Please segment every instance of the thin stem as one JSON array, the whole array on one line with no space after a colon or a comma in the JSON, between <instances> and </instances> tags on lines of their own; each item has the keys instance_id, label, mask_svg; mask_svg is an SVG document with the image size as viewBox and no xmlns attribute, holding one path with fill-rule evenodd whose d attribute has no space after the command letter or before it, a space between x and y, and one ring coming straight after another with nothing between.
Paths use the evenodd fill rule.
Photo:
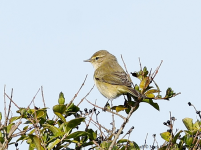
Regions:
<instances>
[{"instance_id":1,"label":"thin stem","mask_svg":"<svg viewBox=\"0 0 201 150\"><path fill-rule=\"evenodd\" d=\"M6 95L5 91L6 85L4 85L4 117L7 118L6 105L6 100L5 93ZM5 125L6 125L6 124L5 123Z\"/></svg>"},{"instance_id":2,"label":"thin stem","mask_svg":"<svg viewBox=\"0 0 201 150\"><path fill-rule=\"evenodd\" d=\"M12 101L10 100L8 112L7 114L8 114L6 118L5 125L7 125L7 122L9 117L11 106L11 102ZM11 94L11 98L12 100L13 95L13 89L12 87Z\"/></svg>"},{"instance_id":3,"label":"thin stem","mask_svg":"<svg viewBox=\"0 0 201 150\"><path fill-rule=\"evenodd\" d=\"M44 108L46 108L44 96L43 91L43 86L41 86L42 99L43 100Z\"/></svg>"},{"instance_id":4,"label":"thin stem","mask_svg":"<svg viewBox=\"0 0 201 150\"><path fill-rule=\"evenodd\" d=\"M94 84L90 91L86 94L84 98L82 98L80 102L79 102L77 106L79 106L83 101L90 93L93 89L95 85Z\"/></svg>"},{"instance_id":5,"label":"thin stem","mask_svg":"<svg viewBox=\"0 0 201 150\"><path fill-rule=\"evenodd\" d=\"M140 56L139 59L140 69L142 72L142 67L140 59Z\"/></svg>"},{"instance_id":6,"label":"thin stem","mask_svg":"<svg viewBox=\"0 0 201 150\"><path fill-rule=\"evenodd\" d=\"M40 90L40 87L37 92L30 103L27 108L29 108L31 104L34 100Z\"/></svg>"},{"instance_id":7,"label":"thin stem","mask_svg":"<svg viewBox=\"0 0 201 150\"><path fill-rule=\"evenodd\" d=\"M82 84L78 91L72 99L68 104L66 107L67 108L68 108L77 96L84 85L88 75L86 75L86 76L83 83Z\"/></svg>"},{"instance_id":8,"label":"thin stem","mask_svg":"<svg viewBox=\"0 0 201 150\"><path fill-rule=\"evenodd\" d=\"M145 145L144 143L143 149L144 150L144 147L147 145L146 142L148 136L148 132L145 139Z\"/></svg>"},{"instance_id":9,"label":"thin stem","mask_svg":"<svg viewBox=\"0 0 201 150\"><path fill-rule=\"evenodd\" d=\"M92 103L88 100L85 98L86 101L95 107L99 108L106 111L114 114L120 117L125 120L126 118L119 114L108 109L105 110L105 109Z\"/></svg>"},{"instance_id":10,"label":"thin stem","mask_svg":"<svg viewBox=\"0 0 201 150\"><path fill-rule=\"evenodd\" d=\"M114 133L116 129L115 126L115 125L114 112L113 114L112 112L112 133ZM111 99L111 109L113 106L113 104ZM113 113L113 110L112 111Z\"/></svg>"},{"instance_id":11,"label":"thin stem","mask_svg":"<svg viewBox=\"0 0 201 150\"><path fill-rule=\"evenodd\" d=\"M113 147L119 137L125 126L129 120L129 119L134 111L135 111L136 107L139 105L139 101L138 103L137 101L133 107L131 107L131 109L127 117L124 121L119 130L115 136L115 137L110 146L108 150L112 150Z\"/></svg>"},{"instance_id":12,"label":"thin stem","mask_svg":"<svg viewBox=\"0 0 201 150\"><path fill-rule=\"evenodd\" d=\"M5 96L10 99L11 102L19 109L21 108L8 96L5 92Z\"/></svg>"}]
</instances>

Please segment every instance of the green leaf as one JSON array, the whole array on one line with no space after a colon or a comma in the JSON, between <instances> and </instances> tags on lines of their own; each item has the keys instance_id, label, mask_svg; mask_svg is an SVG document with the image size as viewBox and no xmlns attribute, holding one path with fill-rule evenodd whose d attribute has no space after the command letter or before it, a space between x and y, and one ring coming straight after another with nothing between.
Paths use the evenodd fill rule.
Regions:
<instances>
[{"instance_id":1,"label":"green leaf","mask_svg":"<svg viewBox=\"0 0 201 150\"><path fill-rule=\"evenodd\" d=\"M64 104L65 102L64 94L61 92L60 91L58 102L60 104Z\"/></svg>"},{"instance_id":2,"label":"green leaf","mask_svg":"<svg viewBox=\"0 0 201 150\"><path fill-rule=\"evenodd\" d=\"M180 134L184 131L180 130L174 137L172 141L173 144L176 144L177 139L179 139Z\"/></svg>"},{"instance_id":3,"label":"green leaf","mask_svg":"<svg viewBox=\"0 0 201 150\"><path fill-rule=\"evenodd\" d=\"M196 121L193 125L193 129L195 130L199 130L200 129L199 125L199 121Z\"/></svg>"},{"instance_id":4,"label":"green leaf","mask_svg":"<svg viewBox=\"0 0 201 150\"><path fill-rule=\"evenodd\" d=\"M36 113L36 117L39 118L43 117L46 113L44 111L46 110L37 110Z\"/></svg>"},{"instance_id":5,"label":"green leaf","mask_svg":"<svg viewBox=\"0 0 201 150\"><path fill-rule=\"evenodd\" d=\"M62 136L65 134L63 132L56 127L48 124L43 124L43 127L48 129L53 133L54 137Z\"/></svg>"},{"instance_id":6,"label":"green leaf","mask_svg":"<svg viewBox=\"0 0 201 150\"><path fill-rule=\"evenodd\" d=\"M9 133L12 128L13 125L14 127L15 123L12 123L10 124L6 127L5 128L7 133Z\"/></svg>"},{"instance_id":7,"label":"green leaf","mask_svg":"<svg viewBox=\"0 0 201 150\"><path fill-rule=\"evenodd\" d=\"M73 102L66 110L66 115L69 116L76 113L80 110L78 106L77 108L76 104L75 106Z\"/></svg>"},{"instance_id":8,"label":"green leaf","mask_svg":"<svg viewBox=\"0 0 201 150\"><path fill-rule=\"evenodd\" d=\"M52 125L56 122L55 121L51 120L47 120L47 123L51 125Z\"/></svg>"},{"instance_id":9,"label":"green leaf","mask_svg":"<svg viewBox=\"0 0 201 150\"><path fill-rule=\"evenodd\" d=\"M182 120L187 129L191 131L193 130L193 119L191 118L186 118L182 119Z\"/></svg>"},{"instance_id":10,"label":"green leaf","mask_svg":"<svg viewBox=\"0 0 201 150\"><path fill-rule=\"evenodd\" d=\"M74 138L74 139L81 136L88 136L88 133L84 131L77 131L75 132L70 134L65 138L67 139Z\"/></svg>"},{"instance_id":11,"label":"green leaf","mask_svg":"<svg viewBox=\"0 0 201 150\"><path fill-rule=\"evenodd\" d=\"M38 150L44 150L44 149L41 145L41 140L35 135L29 135L30 138L35 145L35 146L37 149Z\"/></svg>"},{"instance_id":12,"label":"green leaf","mask_svg":"<svg viewBox=\"0 0 201 150\"><path fill-rule=\"evenodd\" d=\"M186 145L191 146L193 141L193 137L188 136L190 135L185 135L184 138L184 142L185 140Z\"/></svg>"},{"instance_id":13,"label":"green leaf","mask_svg":"<svg viewBox=\"0 0 201 150\"><path fill-rule=\"evenodd\" d=\"M159 111L159 105L158 104L153 102L153 100L149 99L143 99L142 102L145 102L149 104Z\"/></svg>"},{"instance_id":14,"label":"green leaf","mask_svg":"<svg viewBox=\"0 0 201 150\"><path fill-rule=\"evenodd\" d=\"M61 105L56 105L53 107L53 111L56 112L61 113L59 114L63 114L64 113L66 109L66 105L60 104Z\"/></svg>"},{"instance_id":15,"label":"green leaf","mask_svg":"<svg viewBox=\"0 0 201 150\"><path fill-rule=\"evenodd\" d=\"M125 112L128 114L130 112L131 108L130 106L134 106L135 106L135 111L134 109L135 112L139 107L139 104L136 105L136 107L135 104L137 102L129 101L128 104L128 108L126 110L125 108Z\"/></svg>"},{"instance_id":16,"label":"green leaf","mask_svg":"<svg viewBox=\"0 0 201 150\"><path fill-rule=\"evenodd\" d=\"M166 91L166 93L165 98L168 99L174 96L175 94L173 90L169 87Z\"/></svg>"},{"instance_id":17,"label":"green leaf","mask_svg":"<svg viewBox=\"0 0 201 150\"><path fill-rule=\"evenodd\" d=\"M133 141L129 141L128 139L122 139L116 142L119 144L121 143L125 143L126 147L128 142L129 146L128 148L127 146L128 150L140 150L139 146ZM123 149L125 149L124 147Z\"/></svg>"},{"instance_id":18,"label":"green leaf","mask_svg":"<svg viewBox=\"0 0 201 150\"><path fill-rule=\"evenodd\" d=\"M91 129L87 129L86 132L88 133L90 140L95 140L97 137L97 132L95 132Z\"/></svg>"},{"instance_id":19,"label":"green leaf","mask_svg":"<svg viewBox=\"0 0 201 150\"><path fill-rule=\"evenodd\" d=\"M153 94L145 94L146 97L154 99L152 98L155 98L155 95Z\"/></svg>"},{"instance_id":20,"label":"green leaf","mask_svg":"<svg viewBox=\"0 0 201 150\"><path fill-rule=\"evenodd\" d=\"M2 137L0 137L0 143L4 143L4 138Z\"/></svg>"},{"instance_id":21,"label":"green leaf","mask_svg":"<svg viewBox=\"0 0 201 150\"><path fill-rule=\"evenodd\" d=\"M164 132L160 134L162 138L168 142L169 142L169 141L171 137L171 136L170 132Z\"/></svg>"},{"instance_id":22,"label":"green leaf","mask_svg":"<svg viewBox=\"0 0 201 150\"><path fill-rule=\"evenodd\" d=\"M48 150L50 150L55 146L62 140L59 139L54 140L53 142L49 143L48 148L47 146Z\"/></svg>"},{"instance_id":23,"label":"green leaf","mask_svg":"<svg viewBox=\"0 0 201 150\"><path fill-rule=\"evenodd\" d=\"M103 141L100 146L102 149L99 150L105 149L108 149L111 144L111 142ZM118 150L120 148L117 146L113 146L112 150Z\"/></svg>"},{"instance_id":24,"label":"green leaf","mask_svg":"<svg viewBox=\"0 0 201 150\"><path fill-rule=\"evenodd\" d=\"M24 127L23 130L27 130L29 126L28 125Z\"/></svg>"},{"instance_id":25,"label":"green leaf","mask_svg":"<svg viewBox=\"0 0 201 150\"><path fill-rule=\"evenodd\" d=\"M146 91L145 96L147 94L151 94L160 92L160 91L156 89L153 89Z\"/></svg>"},{"instance_id":26,"label":"green leaf","mask_svg":"<svg viewBox=\"0 0 201 150\"><path fill-rule=\"evenodd\" d=\"M139 91L139 86L136 84L135 83L134 89L138 91Z\"/></svg>"},{"instance_id":27,"label":"green leaf","mask_svg":"<svg viewBox=\"0 0 201 150\"><path fill-rule=\"evenodd\" d=\"M109 147L111 144L111 142L103 141L100 146L102 147L100 148L109 148Z\"/></svg>"},{"instance_id":28,"label":"green leaf","mask_svg":"<svg viewBox=\"0 0 201 150\"><path fill-rule=\"evenodd\" d=\"M18 139L17 139L16 143L17 142L21 140L23 141L29 138L25 135L20 135L22 136Z\"/></svg>"},{"instance_id":29,"label":"green leaf","mask_svg":"<svg viewBox=\"0 0 201 150\"><path fill-rule=\"evenodd\" d=\"M29 150L34 150L34 148L35 148L33 144L30 144L29 146Z\"/></svg>"},{"instance_id":30,"label":"green leaf","mask_svg":"<svg viewBox=\"0 0 201 150\"><path fill-rule=\"evenodd\" d=\"M128 146L129 150L140 150L139 146L137 145L138 144L133 141L132 141L130 142L129 143L129 148ZM127 145L126 146L127 148Z\"/></svg>"},{"instance_id":31,"label":"green leaf","mask_svg":"<svg viewBox=\"0 0 201 150\"><path fill-rule=\"evenodd\" d=\"M116 110L116 112L119 112L124 110L127 109L124 105L118 105L120 106L115 106L110 109Z\"/></svg>"},{"instance_id":32,"label":"green leaf","mask_svg":"<svg viewBox=\"0 0 201 150\"><path fill-rule=\"evenodd\" d=\"M57 115L65 124L66 120L63 115L57 112L54 112L56 116Z\"/></svg>"},{"instance_id":33,"label":"green leaf","mask_svg":"<svg viewBox=\"0 0 201 150\"><path fill-rule=\"evenodd\" d=\"M149 85L150 81L149 77L145 77L141 82L139 86L141 91L144 91L147 87Z\"/></svg>"},{"instance_id":34,"label":"green leaf","mask_svg":"<svg viewBox=\"0 0 201 150\"><path fill-rule=\"evenodd\" d=\"M66 119L64 118L62 114L64 113L66 109L66 105L59 104L61 105L55 105L53 108L53 110L55 114L56 115L64 122L66 122Z\"/></svg>"},{"instance_id":35,"label":"green leaf","mask_svg":"<svg viewBox=\"0 0 201 150\"><path fill-rule=\"evenodd\" d=\"M34 114L35 110L36 109L29 109L28 108L27 113L32 114Z\"/></svg>"},{"instance_id":36,"label":"green leaf","mask_svg":"<svg viewBox=\"0 0 201 150\"><path fill-rule=\"evenodd\" d=\"M117 141L117 143L118 143L131 142L127 139L119 139L121 140Z\"/></svg>"},{"instance_id":37,"label":"green leaf","mask_svg":"<svg viewBox=\"0 0 201 150\"><path fill-rule=\"evenodd\" d=\"M64 132L68 133L74 128L78 125L83 121L86 119L83 117L81 118L76 118L69 121L70 122L65 123L66 131Z\"/></svg>"},{"instance_id":38,"label":"green leaf","mask_svg":"<svg viewBox=\"0 0 201 150\"><path fill-rule=\"evenodd\" d=\"M21 116L18 116L10 118L9 123L12 123L17 120L21 118Z\"/></svg>"},{"instance_id":39,"label":"green leaf","mask_svg":"<svg viewBox=\"0 0 201 150\"><path fill-rule=\"evenodd\" d=\"M156 93L160 92L160 91L156 89L153 89L149 90L145 92L145 96L149 98L155 98L155 95L152 93Z\"/></svg>"},{"instance_id":40,"label":"green leaf","mask_svg":"<svg viewBox=\"0 0 201 150\"><path fill-rule=\"evenodd\" d=\"M32 128L34 129L30 131L29 134L33 134L35 132L35 128Z\"/></svg>"},{"instance_id":41,"label":"green leaf","mask_svg":"<svg viewBox=\"0 0 201 150\"><path fill-rule=\"evenodd\" d=\"M0 133L0 137L4 137L1 131Z\"/></svg>"}]
</instances>

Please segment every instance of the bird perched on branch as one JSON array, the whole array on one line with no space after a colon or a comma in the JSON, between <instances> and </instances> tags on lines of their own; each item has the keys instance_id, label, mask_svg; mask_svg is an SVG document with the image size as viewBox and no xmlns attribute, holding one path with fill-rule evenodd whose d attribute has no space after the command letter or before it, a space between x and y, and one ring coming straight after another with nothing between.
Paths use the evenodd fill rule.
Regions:
<instances>
[{"instance_id":1,"label":"bird perched on branch","mask_svg":"<svg viewBox=\"0 0 201 150\"><path fill-rule=\"evenodd\" d=\"M132 82L129 75L128 75L118 63L116 57L107 51L105 50L100 50L93 54L90 59L86 60L83 61L86 62L90 62L93 66L95 70L94 74L94 78L95 84L100 92L103 96L110 100L112 100L116 98L121 95L125 95L129 94L132 96L137 97L141 97L141 95L138 91L133 88L132 87Z\"/></svg>"}]
</instances>

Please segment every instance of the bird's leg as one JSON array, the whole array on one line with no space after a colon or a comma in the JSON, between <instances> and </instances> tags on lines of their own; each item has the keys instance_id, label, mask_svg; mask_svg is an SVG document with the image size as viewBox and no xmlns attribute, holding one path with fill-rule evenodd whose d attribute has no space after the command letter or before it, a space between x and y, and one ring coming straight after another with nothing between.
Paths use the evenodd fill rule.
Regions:
<instances>
[{"instance_id":1,"label":"bird's leg","mask_svg":"<svg viewBox=\"0 0 201 150\"><path fill-rule=\"evenodd\" d=\"M103 111L107 111L105 110L110 109L110 106L108 102L110 100L109 98L103 109Z\"/></svg>"}]
</instances>

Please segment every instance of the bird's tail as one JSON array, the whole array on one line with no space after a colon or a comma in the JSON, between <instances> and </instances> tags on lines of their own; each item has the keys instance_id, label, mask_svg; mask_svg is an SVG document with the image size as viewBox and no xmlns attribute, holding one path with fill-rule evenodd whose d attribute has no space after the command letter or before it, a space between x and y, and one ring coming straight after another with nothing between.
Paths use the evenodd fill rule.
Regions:
<instances>
[{"instance_id":1,"label":"bird's tail","mask_svg":"<svg viewBox=\"0 0 201 150\"><path fill-rule=\"evenodd\" d=\"M130 88L128 89L130 94L135 97L140 98L147 98L145 97L147 96L143 95L133 88Z\"/></svg>"}]
</instances>

